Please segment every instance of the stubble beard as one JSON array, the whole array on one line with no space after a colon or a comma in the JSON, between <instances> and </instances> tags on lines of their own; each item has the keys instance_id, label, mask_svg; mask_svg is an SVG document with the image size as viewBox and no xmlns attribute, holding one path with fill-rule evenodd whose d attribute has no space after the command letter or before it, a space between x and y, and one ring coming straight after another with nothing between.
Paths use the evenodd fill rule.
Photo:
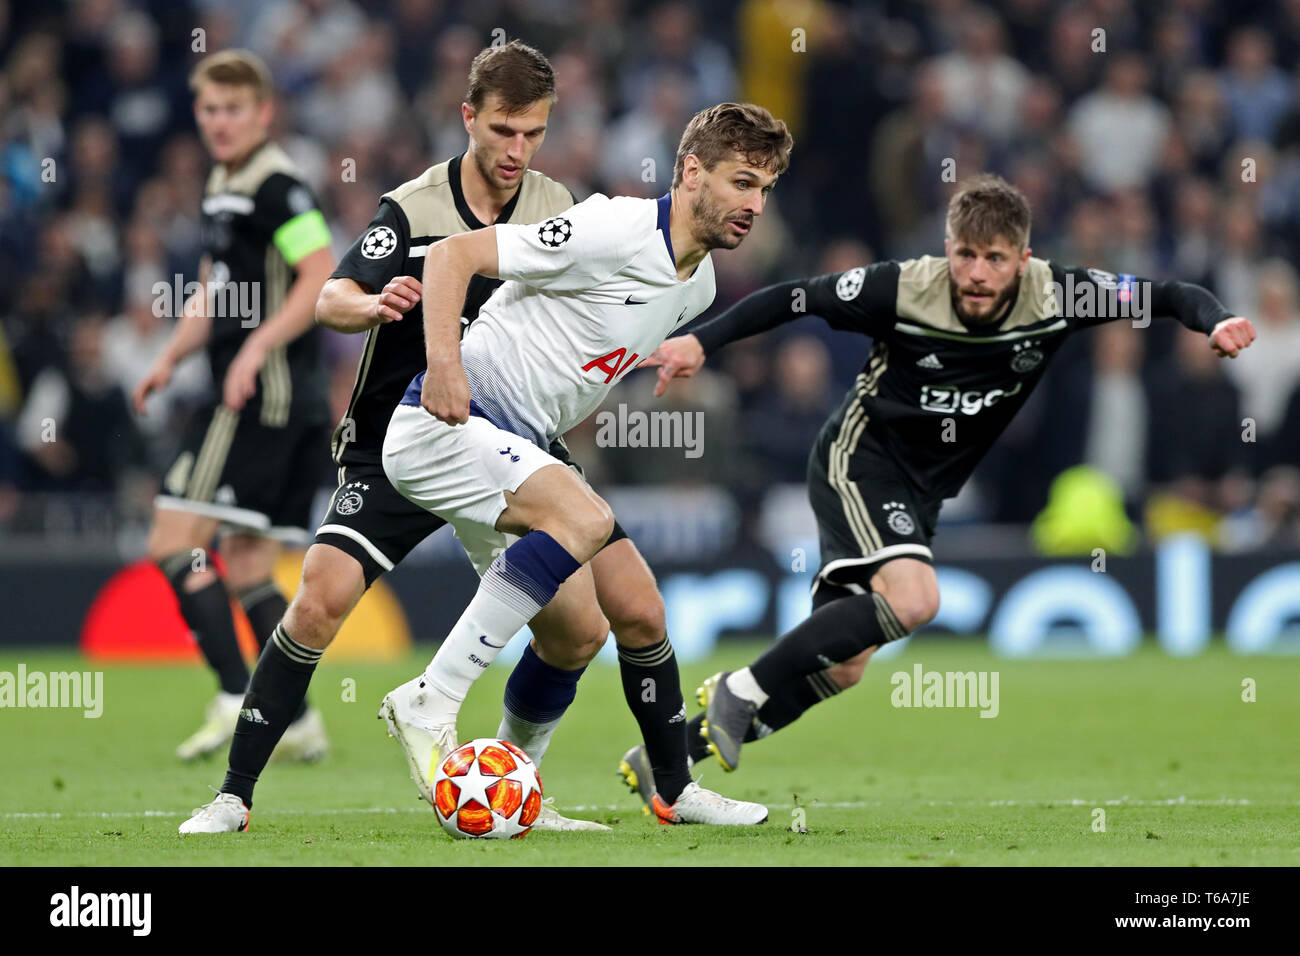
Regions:
<instances>
[{"instance_id":1,"label":"stubble beard","mask_svg":"<svg viewBox=\"0 0 1300 956\"><path fill-rule=\"evenodd\" d=\"M1019 295L1020 276L1016 277L994 300L991 307L987 312L977 315L969 313L964 306L960 293L960 288L954 279L949 275L950 296L954 311L961 322L968 326L988 326L998 323L1004 316L1009 304Z\"/></svg>"},{"instance_id":2,"label":"stubble beard","mask_svg":"<svg viewBox=\"0 0 1300 956\"><path fill-rule=\"evenodd\" d=\"M503 190L513 189L521 183L523 178L522 173L527 171L526 165L521 168L521 175L515 183L502 183L497 180L495 167L487 164L481 151L477 148L471 148L470 154L482 178L494 189Z\"/></svg>"},{"instance_id":3,"label":"stubble beard","mask_svg":"<svg viewBox=\"0 0 1300 956\"><path fill-rule=\"evenodd\" d=\"M690 210L694 224L695 239L707 249L722 248L735 249L745 237L729 233L727 229L727 218L723 213L720 206L714 199L707 185L704 185L692 201Z\"/></svg>"}]
</instances>

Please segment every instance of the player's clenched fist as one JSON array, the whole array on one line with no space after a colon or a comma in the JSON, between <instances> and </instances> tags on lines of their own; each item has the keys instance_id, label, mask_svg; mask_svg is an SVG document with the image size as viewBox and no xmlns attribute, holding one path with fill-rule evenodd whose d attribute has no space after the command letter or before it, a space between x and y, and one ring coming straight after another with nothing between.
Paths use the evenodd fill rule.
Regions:
<instances>
[{"instance_id":1,"label":"player's clenched fist","mask_svg":"<svg viewBox=\"0 0 1300 956\"><path fill-rule=\"evenodd\" d=\"M451 425L464 424L469 418L470 394L468 381L460 362L450 363L431 363L424 377L421 393L421 404L424 409L444 423Z\"/></svg>"},{"instance_id":2,"label":"player's clenched fist","mask_svg":"<svg viewBox=\"0 0 1300 956\"><path fill-rule=\"evenodd\" d=\"M1256 338L1256 333L1252 323L1247 318L1236 316L1221 321L1214 328L1211 334L1211 347L1220 356L1234 358Z\"/></svg>"},{"instance_id":3,"label":"player's clenched fist","mask_svg":"<svg viewBox=\"0 0 1300 956\"><path fill-rule=\"evenodd\" d=\"M694 334L688 334L666 340L641 364L646 367L660 367L658 378L654 392L654 397L661 397L673 377L690 378L701 368L705 359L705 352Z\"/></svg>"},{"instance_id":4,"label":"player's clenched fist","mask_svg":"<svg viewBox=\"0 0 1300 956\"><path fill-rule=\"evenodd\" d=\"M422 294L422 286L419 280L410 276L399 276L392 279L376 297L373 315L382 323L398 321L420 301Z\"/></svg>"}]
</instances>

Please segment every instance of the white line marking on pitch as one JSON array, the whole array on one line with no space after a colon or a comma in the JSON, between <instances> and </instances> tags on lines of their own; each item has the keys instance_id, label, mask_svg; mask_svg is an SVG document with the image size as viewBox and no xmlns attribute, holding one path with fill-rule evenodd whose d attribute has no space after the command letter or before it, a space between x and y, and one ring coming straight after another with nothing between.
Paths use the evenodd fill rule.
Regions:
<instances>
[{"instance_id":1,"label":"white line marking on pitch","mask_svg":"<svg viewBox=\"0 0 1300 956\"><path fill-rule=\"evenodd\" d=\"M946 801L927 801L922 805L934 807L982 807L993 808L1023 806L1120 806L1143 807L1182 806L1300 806L1300 801L1261 804L1242 798L1193 799L1180 797L1155 800L1133 799L1126 797L1089 800L1078 798L1042 800ZM189 816L185 811L157 810L140 811L12 812L0 813L0 819L71 819L168 818ZM259 816L340 815L379 815L429 813L431 808L421 806L401 808L388 807L297 809L267 809L259 811ZM864 809L900 805L907 801L839 801L825 802L813 799L800 806L845 809ZM559 809L581 812L628 810L628 804L596 804L592 805L565 805ZM792 809L797 805L790 803L766 804L772 809Z\"/></svg>"}]
</instances>

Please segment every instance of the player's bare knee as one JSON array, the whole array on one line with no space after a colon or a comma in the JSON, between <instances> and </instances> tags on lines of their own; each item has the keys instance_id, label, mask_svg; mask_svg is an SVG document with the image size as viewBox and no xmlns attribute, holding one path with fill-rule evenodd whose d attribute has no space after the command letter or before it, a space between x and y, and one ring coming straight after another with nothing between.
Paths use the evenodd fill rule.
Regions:
<instances>
[{"instance_id":1,"label":"player's bare knee","mask_svg":"<svg viewBox=\"0 0 1300 956\"><path fill-rule=\"evenodd\" d=\"M582 635L582 639L575 649L575 657L581 660L583 666L591 662L602 649L608 638L610 627L609 622L602 615L598 621L593 622L590 628Z\"/></svg>"},{"instance_id":2,"label":"player's bare knee","mask_svg":"<svg viewBox=\"0 0 1300 956\"><path fill-rule=\"evenodd\" d=\"M226 565L228 581L233 589L237 590L259 584L269 578L273 572L278 546L261 539L248 540L240 536L231 536L222 541L221 556Z\"/></svg>"},{"instance_id":3,"label":"player's bare knee","mask_svg":"<svg viewBox=\"0 0 1300 956\"><path fill-rule=\"evenodd\" d=\"M605 545L613 531L615 519L612 509L603 499L593 495L591 511L585 522L588 539L592 546L591 550L593 555Z\"/></svg>"},{"instance_id":4,"label":"player's bare knee","mask_svg":"<svg viewBox=\"0 0 1300 956\"><path fill-rule=\"evenodd\" d=\"M292 638L310 647L323 648L334 638L364 590L364 577L359 565L348 556L343 555L344 560L330 560L335 554L316 552L322 545L313 545L304 564L302 578L285 617L285 626Z\"/></svg>"},{"instance_id":5,"label":"player's bare knee","mask_svg":"<svg viewBox=\"0 0 1300 956\"><path fill-rule=\"evenodd\" d=\"M292 639L305 646L320 649L326 648L336 635L347 613L347 606L332 599L326 587L311 588L304 585L299 588L285 615L284 626Z\"/></svg>"},{"instance_id":6,"label":"player's bare knee","mask_svg":"<svg viewBox=\"0 0 1300 956\"><path fill-rule=\"evenodd\" d=\"M195 530L184 524L165 519L155 518L147 540L146 551L150 560L159 563L182 551L194 551L196 559L199 552L205 552L207 540L198 536ZM204 554L204 563L208 557Z\"/></svg>"},{"instance_id":7,"label":"player's bare knee","mask_svg":"<svg viewBox=\"0 0 1300 956\"><path fill-rule=\"evenodd\" d=\"M889 601L900 623L909 634L932 621L938 612L939 600L937 592L931 592L926 589L906 593L897 603L893 600Z\"/></svg>"},{"instance_id":8,"label":"player's bare knee","mask_svg":"<svg viewBox=\"0 0 1300 956\"><path fill-rule=\"evenodd\" d=\"M666 635L666 619L664 603L658 591L654 590L651 594L631 600L611 614L611 625L619 645L632 648L648 647L662 642Z\"/></svg>"},{"instance_id":9,"label":"player's bare knee","mask_svg":"<svg viewBox=\"0 0 1300 956\"><path fill-rule=\"evenodd\" d=\"M605 544L613 530L614 518L612 511L604 501L594 496L588 496L586 501L566 513L563 520L564 530L575 551L573 556L584 563L597 553Z\"/></svg>"},{"instance_id":10,"label":"player's bare knee","mask_svg":"<svg viewBox=\"0 0 1300 956\"><path fill-rule=\"evenodd\" d=\"M609 623L602 613L587 616L581 621L567 621L559 632L538 630L537 635L540 655L545 662L560 669L571 670L583 667L590 663L602 649L609 632Z\"/></svg>"}]
</instances>

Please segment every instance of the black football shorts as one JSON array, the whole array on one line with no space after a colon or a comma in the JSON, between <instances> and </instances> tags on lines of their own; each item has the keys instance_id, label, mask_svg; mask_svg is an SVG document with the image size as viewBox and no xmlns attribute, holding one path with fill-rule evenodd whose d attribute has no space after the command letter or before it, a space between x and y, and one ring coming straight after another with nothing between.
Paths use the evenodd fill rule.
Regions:
<instances>
[{"instance_id":1,"label":"black football shorts","mask_svg":"<svg viewBox=\"0 0 1300 956\"><path fill-rule=\"evenodd\" d=\"M903 557L934 563L930 545L943 499L926 498L909 483L889 456L865 435L850 445L839 428L827 427L821 432L809 458L808 491L818 527L821 563L813 585L814 601L823 584L859 593L869 589L869 580L884 562Z\"/></svg>"},{"instance_id":2,"label":"black football shorts","mask_svg":"<svg viewBox=\"0 0 1300 956\"><path fill-rule=\"evenodd\" d=\"M221 404L196 413L184 435L179 453L165 474L155 507L189 512L216 518L229 530L285 540L308 540L313 499L322 482L329 431L327 426L293 424L275 428L261 423L257 414L240 414Z\"/></svg>"}]
</instances>

